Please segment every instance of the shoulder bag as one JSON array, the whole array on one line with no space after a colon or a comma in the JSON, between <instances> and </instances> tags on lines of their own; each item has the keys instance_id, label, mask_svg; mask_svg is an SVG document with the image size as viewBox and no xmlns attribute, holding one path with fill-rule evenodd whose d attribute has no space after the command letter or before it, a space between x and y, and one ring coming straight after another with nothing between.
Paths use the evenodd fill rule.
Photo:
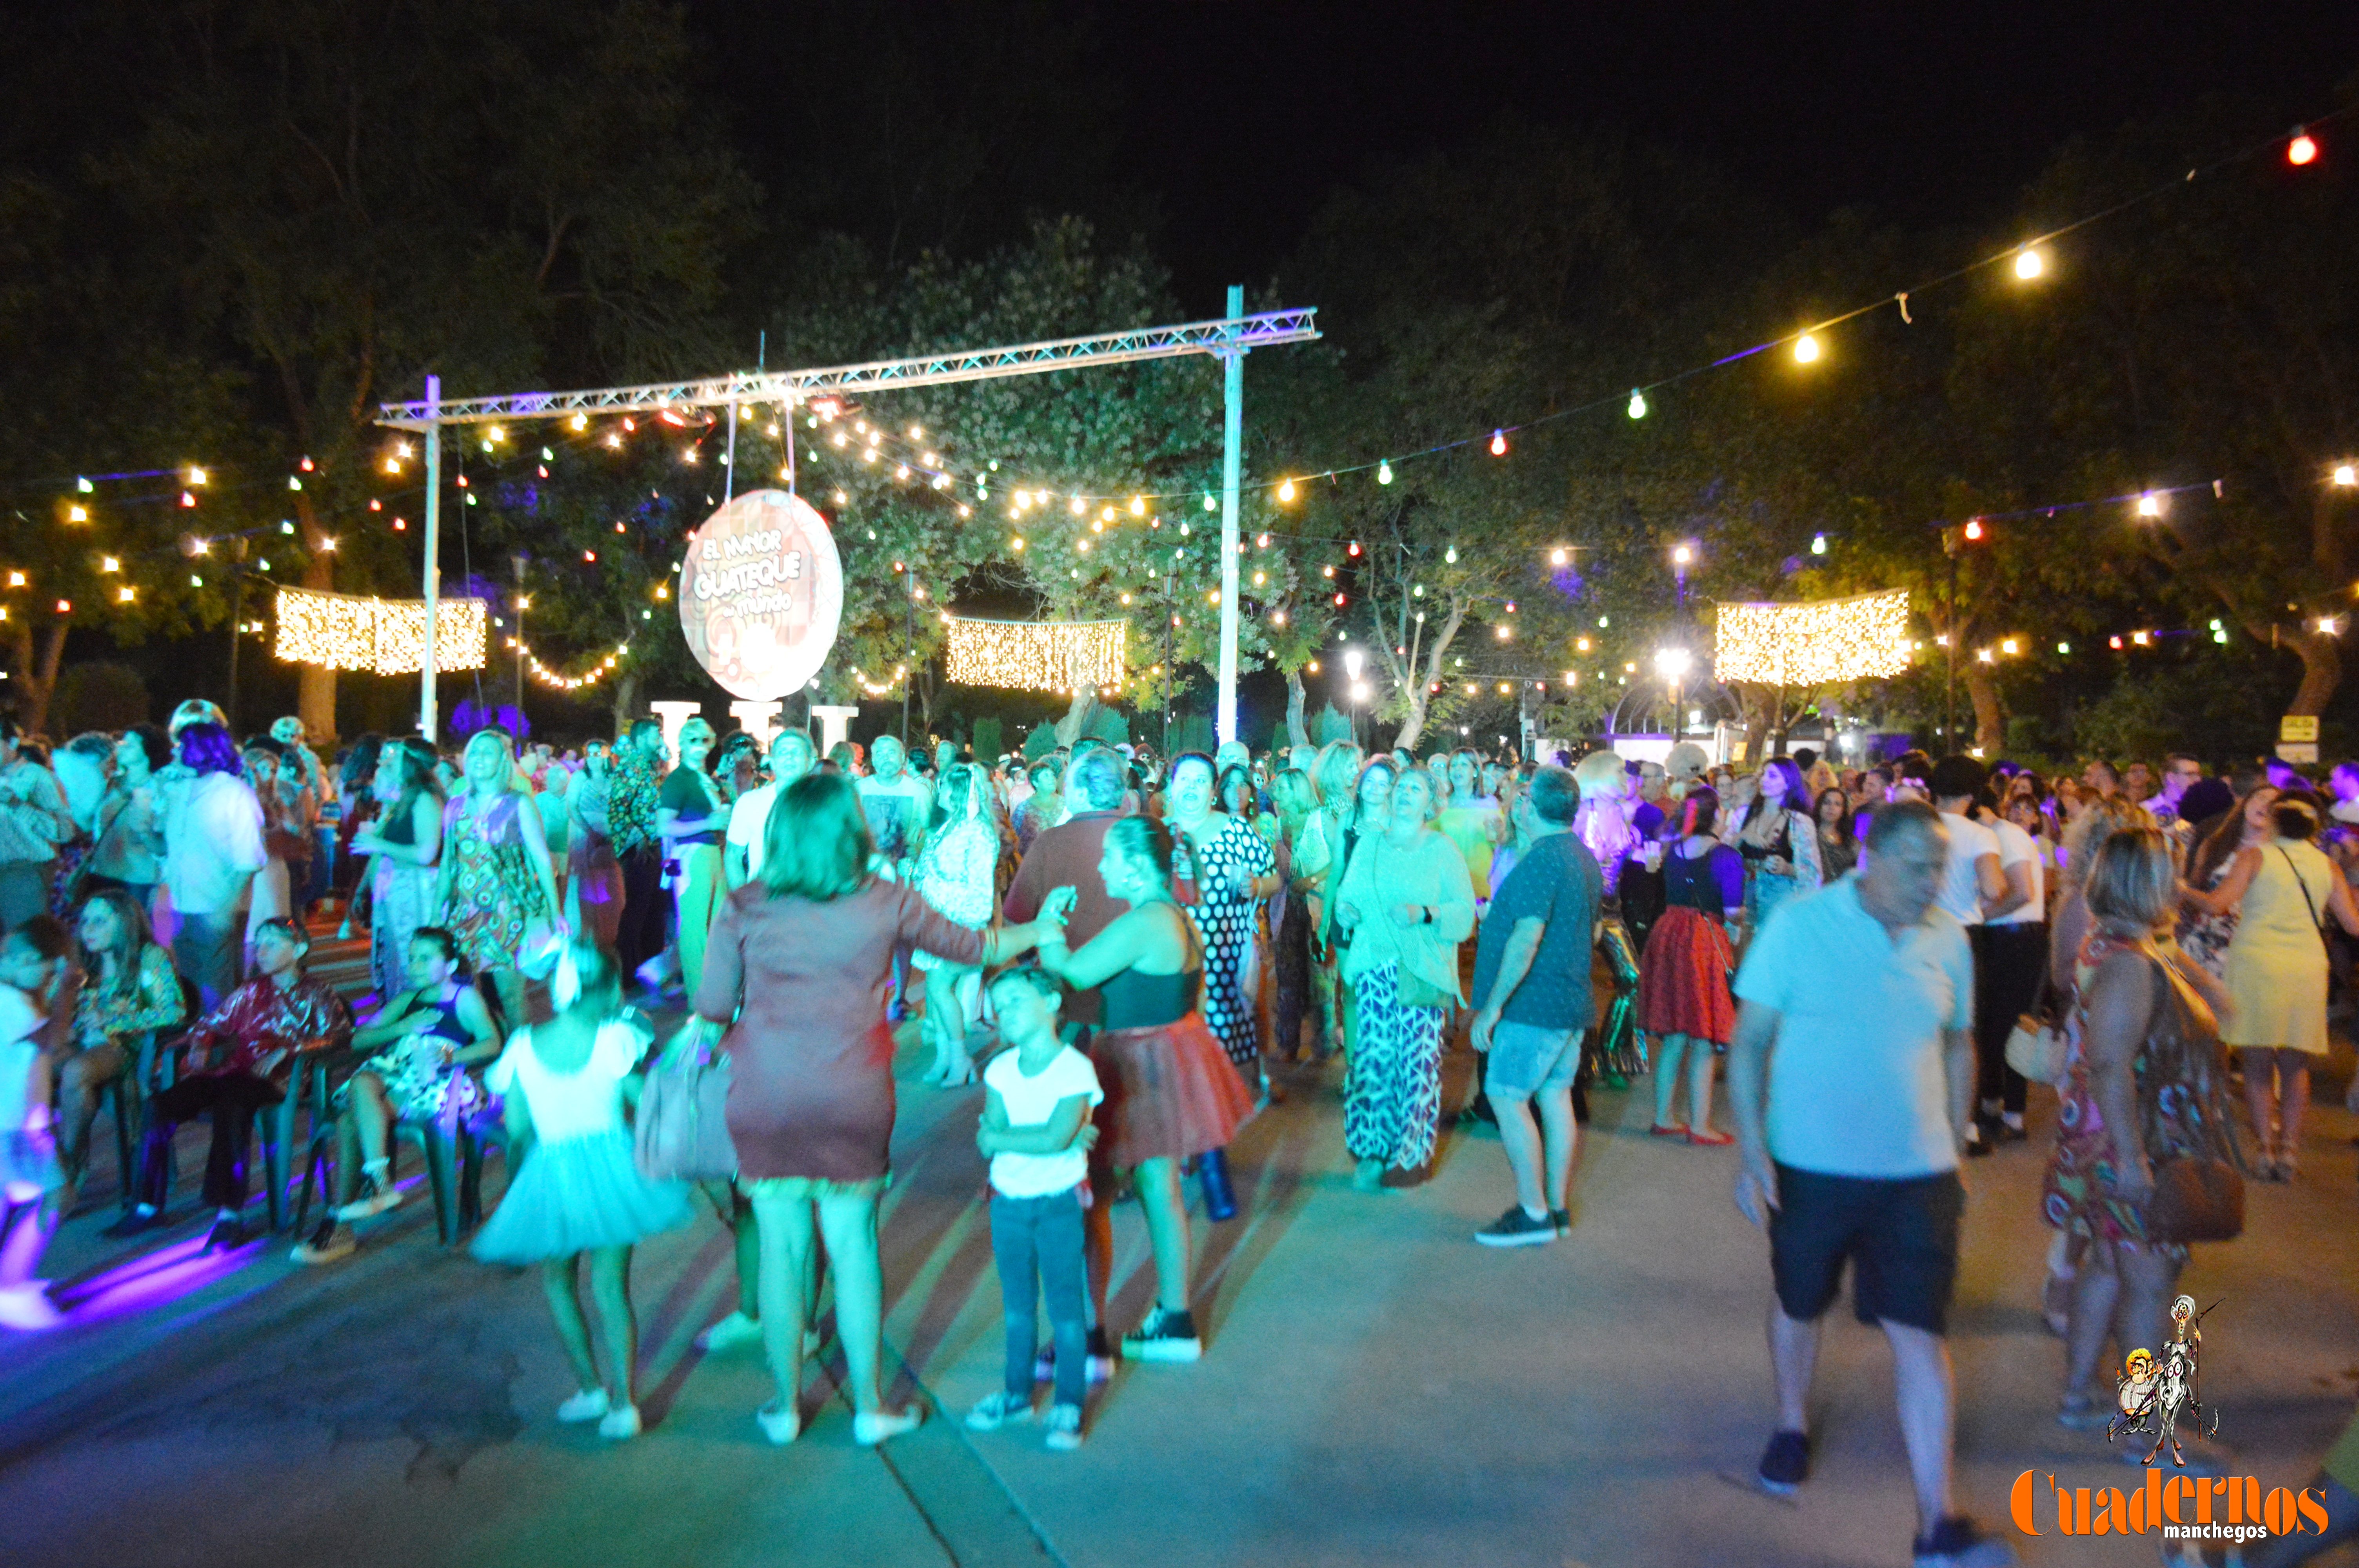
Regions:
<instances>
[{"instance_id":1,"label":"shoulder bag","mask_svg":"<svg viewBox=\"0 0 2359 1568\"><path fill-rule=\"evenodd\" d=\"M2332 964L2332 948L2317 907L2299 870L2298 864L2283 846L2278 845L2279 852L2285 860L2301 894L2310 915L2312 926L2319 935L2322 946L2327 952L2331 968Z\"/></svg>"},{"instance_id":2,"label":"shoulder bag","mask_svg":"<svg viewBox=\"0 0 2359 1568\"><path fill-rule=\"evenodd\" d=\"M739 1162L724 1116L732 1076L728 1059L701 1051L668 1054L647 1071L636 1111L634 1139L636 1162L641 1174L653 1181L732 1181L738 1175Z\"/></svg>"},{"instance_id":3,"label":"shoulder bag","mask_svg":"<svg viewBox=\"0 0 2359 1568\"><path fill-rule=\"evenodd\" d=\"M2161 994L2149 1024L2146 1048L2148 1068L2141 1092L2142 1131L2148 1151L2171 1146L2158 1111L2162 1088L2174 1085L2200 1108L2205 1148L2178 1152L2153 1161L2154 1187L2144 1209L2145 1228L2152 1240L2178 1244L2234 1240L2244 1229L2245 1195L2232 1118L2225 1102L2222 1051L2215 1029L2204 1021L2168 961L2154 957Z\"/></svg>"},{"instance_id":4,"label":"shoulder bag","mask_svg":"<svg viewBox=\"0 0 2359 1568\"><path fill-rule=\"evenodd\" d=\"M2064 1023L2052 987L2043 983L2040 998L2032 1011L2020 1014L2005 1044L2006 1064L2027 1080L2050 1085L2061 1084L2065 1075L2069 1046Z\"/></svg>"}]
</instances>

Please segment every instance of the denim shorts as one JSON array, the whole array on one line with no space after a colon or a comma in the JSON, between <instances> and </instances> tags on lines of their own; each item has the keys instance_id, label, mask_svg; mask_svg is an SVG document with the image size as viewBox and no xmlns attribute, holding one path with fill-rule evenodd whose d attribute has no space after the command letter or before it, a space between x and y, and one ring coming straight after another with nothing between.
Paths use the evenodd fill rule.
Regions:
<instances>
[{"instance_id":1,"label":"denim shorts","mask_svg":"<svg viewBox=\"0 0 2359 1568\"><path fill-rule=\"evenodd\" d=\"M1541 1090L1566 1088L1573 1083L1580 1065L1583 1030L1577 1028L1556 1029L1502 1021L1494 1028L1485 1080L1489 1092L1527 1097Z\"/></svg>"}]
</instances>

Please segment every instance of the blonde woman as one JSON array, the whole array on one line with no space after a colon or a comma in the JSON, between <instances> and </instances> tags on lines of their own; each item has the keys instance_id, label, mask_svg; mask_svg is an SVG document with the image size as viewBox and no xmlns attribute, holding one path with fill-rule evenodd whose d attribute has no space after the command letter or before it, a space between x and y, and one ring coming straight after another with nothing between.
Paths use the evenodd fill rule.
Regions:
<instances>
[{"instance_id":1,"label":"blonde woman","mask_svg":"<svg viewBox=\"0 0 2359 1568\"><path fill-rule=\"evenodd\" d=\"M1359 837L1338 891L1337 923L1351 937L1343 969L1355 1001L1355 1035L1345 1089L1345 1141L1356 1162L1353 1185L1362 1192L1380 1192L1386 1169L1417 1170L1431 1159L1440 1099L1440 1069L1443 1024L1451 1009L1463 1004L1456 946L1473 931L1474 896L1465 860L1455 846L1432 827L1437 809L1430 773L1410 769L1391 784L1382 830Z\"/></svg>"},{"instance_id":2,"label":"blonde woman","mask_svg":"<svg viewBox=\"0 0 2359 1568\"><path fill-rule=\"evenodd\" d=\"M717 739L712 724L698 717L688 721L679 731L680 766L666 776L657 802L656 827L668 856L680 867L675 885L680 974L688 994L693 996L701 980L709 929L726 890L722 846L731 807L705 770Z\"/></svg>"},{"instance_id":3,"label":"blonde woman","mask_svg":"<svg viewBox=\"0 0 2359 1568\"><path fill-rule=\"evenodd\" d=\"M528 939L540 940L558 932L560 905L537 806L516 787L512 739L500 729L484 729L470 739L462 756L462 788L445 807L441 834L442 854L433 924L451 931L473 972L492 978L508 1028L522 1028L527 1021L522 960Z\"/></svg>"},{"instance_id":4,"label":"blonde woman","mask_svg":"<svg viewBox=\"0 0 2359 1568\"><path fill-rule=\"evenodd\" d=\"M946 767L933 793L930 815L916 860L915 884L919 894L939 914L970 930L981 930L988 925L996 903L996 873L1002 842L980 769L969 763ZM980 1014L981 969L918 951L911 961L928 975L923 1030L935 1047L935 1062L924 1081L948 1089L973 1084L975 1067L965 1044L968 1029Z\"/></svg>"}]
</instances>

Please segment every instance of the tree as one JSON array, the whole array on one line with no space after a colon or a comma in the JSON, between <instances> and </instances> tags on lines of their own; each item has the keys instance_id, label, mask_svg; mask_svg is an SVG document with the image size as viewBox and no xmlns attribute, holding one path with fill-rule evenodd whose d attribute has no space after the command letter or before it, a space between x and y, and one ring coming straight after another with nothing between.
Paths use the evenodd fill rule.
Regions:
<instances>
[{"instance_id":1,"label":"tree","mask_svg":"<svg viewBox=\"0 0 2359 1568\"><path fill-rule=\"evenodd\" d=\"M723 251L749 192L690 104L679 16L650 0L617 0L553 11L513 0L368 0L326 7L288 0L199 5L136 14L158 92L136 137L103 156L105 175L138 220L170 238L182 299L216 335L223 358L247 372L256 443L303 486L287 492L307 585L370 588L416 582L407 535L361 524L393 444L374 424L379 400L415 395L425 370L440 370L448 394L508 389L546 376L577 384L710 362ZM317 734L333 731L333 672L305 668L301 713Z\"/></svg>"}]
</instances>

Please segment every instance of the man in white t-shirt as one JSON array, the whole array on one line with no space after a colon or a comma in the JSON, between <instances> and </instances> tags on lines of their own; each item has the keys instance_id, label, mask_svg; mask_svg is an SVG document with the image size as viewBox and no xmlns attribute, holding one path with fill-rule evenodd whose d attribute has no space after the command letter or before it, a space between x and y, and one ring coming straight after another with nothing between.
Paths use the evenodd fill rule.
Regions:
<instances>
[{"instance_id":1,"label":"man in white t-shirt","mask_svg":"<svg viewBox=\"0 0 2359 1568\"><path fill-rule=\"evenodd\" d=\"M772 782L747 792L734 805L724 838L724 872L728 887L733 890L758 877L764 861L764 847L772 805L782 789L812 771L817 762L816 747L804 730L786 728L772 737L767 754Z\"/></svg>"},{"instance_id":2,"label":"man in white t-shirt","mask_svg":"<svg viewBox=\"0 0 2359 1568\"><path fill-rule=\"evenodd\" d=\"M1978 973L1987 967L1988 922L2020 908L2027 900L2010 886L2002 866L1998 835L1971 816L1975 797L1983 789L1988 775L1981 763L1969 756L1947 756L1932 766L1927 785L1949 835L1949 850L1943 882L1937 903L1966 929ZM1969 1152L1986 1152L1980 1126L1971 1123L1966 1131Z\"/></svg>"},{"instance_id":3,"label":"man in white t-shirt","mask_svg":"<svg viewBox=\"0 0 2359 1568\"><path fill-rule=\"evenodd\" d=\"M1735 1202L1747 1218L1768 1228L1775 1293L1768 1330L1780 1414L1757 1471L1760 1486L1781 1496L1794 1492L1809 1476L1808 1404L1821 1319L1851 1266L1856 1316L1882 1327L1893 1352L1899 1417L1920 1516L1913 1557L1919 1568L1989 1568L2015 1562L2012 1552L1954 1510L1951 1484L1955 1420L1945 1316L1953 1293L1964 1192L1957 1169L1973 1086L1972 961L1962 929L1936 902L1954 819L1915 801L1887 803L1875 812L1858 873L1780 903L1751 943L1734 989L1743 1004L1728 1054L1729 1095L1742 1152Z\"/></svg>"}]
</instances>

